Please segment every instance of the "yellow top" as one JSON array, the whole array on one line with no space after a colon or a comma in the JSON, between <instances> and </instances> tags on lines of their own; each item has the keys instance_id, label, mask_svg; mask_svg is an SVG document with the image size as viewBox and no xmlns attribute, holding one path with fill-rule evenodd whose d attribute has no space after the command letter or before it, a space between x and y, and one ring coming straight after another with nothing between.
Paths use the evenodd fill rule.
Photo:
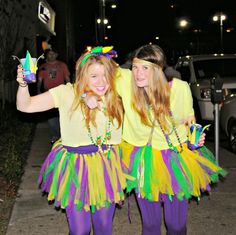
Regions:
<instances>
[{"instance_id":1,"label":"yellow top","mask_svg":"<svg viewBox=\"0 0 236 235\"><path fill-rule=\"evenodd\" d=\"M88 135L88 131L85 122L85 118L83 114L80 109L76 110L73 114L71 111L71 107L75 96L74 91L73 85L69 83L65 85L61 85L57 87L50 89L49 91L53 98L56 108L59 108L60 118L60 124L62 144L68 146L74 147L90 145L92 144L91 140ZM97 111L96 118L97 129L91 124L90 126L93 139L96 140L96 137L100 136L104 138L106 132L108 121L108 117L106 117L102 111ZM111 125L111 139L108 143L115 144L119 144L121 141L121 128L117 129L117 123L118 122L114 121L114 125Z\"/></svg>"},{"instance_id":2,"label":"yellow top","mask_svg":"<svg viewBox=\"0 0 236 235\"><path fill-rule=\"evenodd\" d=\"M147 144L150 134L151 128L142 124L141 120L138 114L132 109L131 104L131 71L128 69L120 69L120 75L117 80L116 84L118 92L122 98L123 104L125 111L123 127L123 133L122 138L129 143L135 146L143 146ZM179 135L181 142L185 142L187 139L188 130L184 124L183 125L183 120L192 115L194 115L193 104L190 88L187 82L177 79L173 79L172 83L170 99L170 105L178 135ZM153 133L152 142L152 146L157 149L168 149L168 146L165 137L160 128L160 127L156 121L155 128ZM177 138L173 131L169 136L171 141L174 146L179 145Z\"/></svg>"}]
</instances>

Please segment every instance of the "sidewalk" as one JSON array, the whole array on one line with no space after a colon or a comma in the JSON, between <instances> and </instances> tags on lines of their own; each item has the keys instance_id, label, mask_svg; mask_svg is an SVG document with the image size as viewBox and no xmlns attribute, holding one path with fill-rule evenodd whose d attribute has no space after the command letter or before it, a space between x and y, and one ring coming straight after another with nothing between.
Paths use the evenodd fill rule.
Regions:
<instances>
[{"instance_id":1,"label":"sidewalk","mask_svg":"<svg viewBox=\"0 0 236 235\"><path fill-rule=\"evenodd\" d=\"M18 191L18 196L14 206L6 235L66 235L69 233L65 215L63 212L55 210L53 205L48 205L46 197L42 195L37 185L37 180L41 165L50 149L48 128L46 123L38 123L34 139L29 154L27 163L20 187ZM189 206L188 223L188 235L232 235L236 234L236 155L220 147L219 162L229 173L226 179L214 188L210 197L203 197L198 205L195 201L191 201ZM141 235L141 223L140 216L134 199L132 196L130 200L131 206L131 218L132 222L130 225L128 219L127 200L121 210L117 209L114 217L113 228L113 235ZM206 144L210 149L214 149L213 143ZM163 225L163 235L165 230Z\"/></svg>"}]
</instances>

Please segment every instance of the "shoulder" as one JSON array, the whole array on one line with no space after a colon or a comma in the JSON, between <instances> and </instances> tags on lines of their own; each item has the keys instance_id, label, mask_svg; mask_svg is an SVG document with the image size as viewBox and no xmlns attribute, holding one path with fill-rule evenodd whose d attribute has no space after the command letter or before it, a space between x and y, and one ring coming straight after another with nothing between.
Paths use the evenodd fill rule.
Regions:
<instances>
[{"instance_id":1,"label":"shoulder","mask_svg":"<svg viewBox=\"0 0 236 235\"><path fill-rule=\"evenodd\" d=\"M130 78L131 76L131 70L129 69L127 69L119 67L118 71L117 75L118 73L118 77L126 78Z\"/></svg>"},{"instance_id":2,"label":"shoulder","mask_svg":"<svg viewBox=\"0 0 236 235\"><path fill-rule=\"evenodd\" d=\"M176 89L181 88L189 88L189 86L187 82L179 79L177 78L173 78L172 83L173 88L178 88Z\"/></svg>"},{"instance_id":3,"label":"shoulder","mask_svg":"<svg viewBox=\"0 0 236 235\"><path fill-rule=\"evenodd\" d=\"M50 91L62 93L64 96L65 97L67 96L65 95L71 92L73 92L73 88L74 89L72 84L68 82L67 84L62 84L50 89Z\"/></svg>"},{"instance_id":4,"label":"shoulder","mask_svg":"<svg viewBox=\"0 0 236 235\"><path fill-rule=\"evenodd\" d=\"M57 63L58 64L61 66L67 67L67 64L65 62L58 60Z\"/></svg>"}]
</instances>

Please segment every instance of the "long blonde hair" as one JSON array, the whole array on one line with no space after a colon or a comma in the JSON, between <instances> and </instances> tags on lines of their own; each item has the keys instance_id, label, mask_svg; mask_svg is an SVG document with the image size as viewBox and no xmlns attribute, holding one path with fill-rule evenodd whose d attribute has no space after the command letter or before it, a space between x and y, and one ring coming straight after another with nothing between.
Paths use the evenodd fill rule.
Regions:
<instances>
[{"instance_id":1,"label":"long blonde hair","mask_svg":"<svg viewBox=\"0 0 236 235\"><path fill-rule=\"evenodd\" d=\"M165 56L161 48L156 45L145 45L136 50L134 54L134 59L136 58L140 60L147 61L151 66L152 70L152 74L148 81L147 91L143 88L138 87L135 83L134 79L132 79L132 105L134 109L139 115L143 124L150 126L152 125L153 120L150 120L150 106L154 115L154 119L162 123L163 127L166 129L167 125L167 121L170 116L170 87L168 82L163 71L166 63Z\"/></svg>"},{"instance_id":2,"label":"long blonde hair","mask_svg":"<svg viewBox=\"0 0 236 235\"><path fill-rule=\"evenodd\" d=\"M123 120L123 108L121 100L116 91L115 83L116 75L118 68L118 66L112 58L108 58L102 55L91 55L88 59L84 60L85 56L89 54L87 52L80 57L76 63L76 78L74 86L75 93L75 97L74 101L72 105L72 112L76 110L80 107L84 113L86 118L86 124L92 123L96 127L95 116L96 118L96 113L98 109L90 109L84 102L81 98L81 95L86 92L89 92L89 89L87 85L88 71L89 67L93 64L99 64L104 66L105 72L105 76L109 85L108 90L105 95L105 103L107 112L107 116L109 116L112 120L116 119L120 128Z\"/></svg>"}]
</instances>

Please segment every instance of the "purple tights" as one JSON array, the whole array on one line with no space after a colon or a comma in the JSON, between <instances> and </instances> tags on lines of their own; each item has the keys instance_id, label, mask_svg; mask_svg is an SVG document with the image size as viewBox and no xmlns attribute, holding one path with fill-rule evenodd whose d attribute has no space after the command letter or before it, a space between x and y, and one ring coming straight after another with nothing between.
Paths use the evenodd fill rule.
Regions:
<instances>
[{"instance_id":1,"label":"purple tights","mask_svg":"<svg viewBox=\"0 0 236 235\"><path fill-rule=\"evenodd\" d=\"M67 207L66 209L66 213L69 225L70 235L89 235L90 233L91 227L91 223L92 223L94 235L111 235L112 233L112 223L113 217L115 210L115 204L111 204L109 208L105 208L98 210L94 213L89 212L91 211L86 212L85 210L78 211L75 207Z\"/></svg>"},{"instance_id":2,"label":"purple tights","mask_svg":"<svg viewBox=\"0 0 236 235\"><path fill-rule=\"evenodd\" d=\"M174 196L172 202L167 198L165 200L163 205L164 207L164 215L165 223L167 227L167 235L186 235L187 233L186 224L187 218L188 200L184 199L185 200L180 201ZM140 198L136 196L139 207L141 211L142 223L142 235L161 235L161 229L162 213L161 202L151 202L145 199Z\"/></svg>"}]
</instances>

